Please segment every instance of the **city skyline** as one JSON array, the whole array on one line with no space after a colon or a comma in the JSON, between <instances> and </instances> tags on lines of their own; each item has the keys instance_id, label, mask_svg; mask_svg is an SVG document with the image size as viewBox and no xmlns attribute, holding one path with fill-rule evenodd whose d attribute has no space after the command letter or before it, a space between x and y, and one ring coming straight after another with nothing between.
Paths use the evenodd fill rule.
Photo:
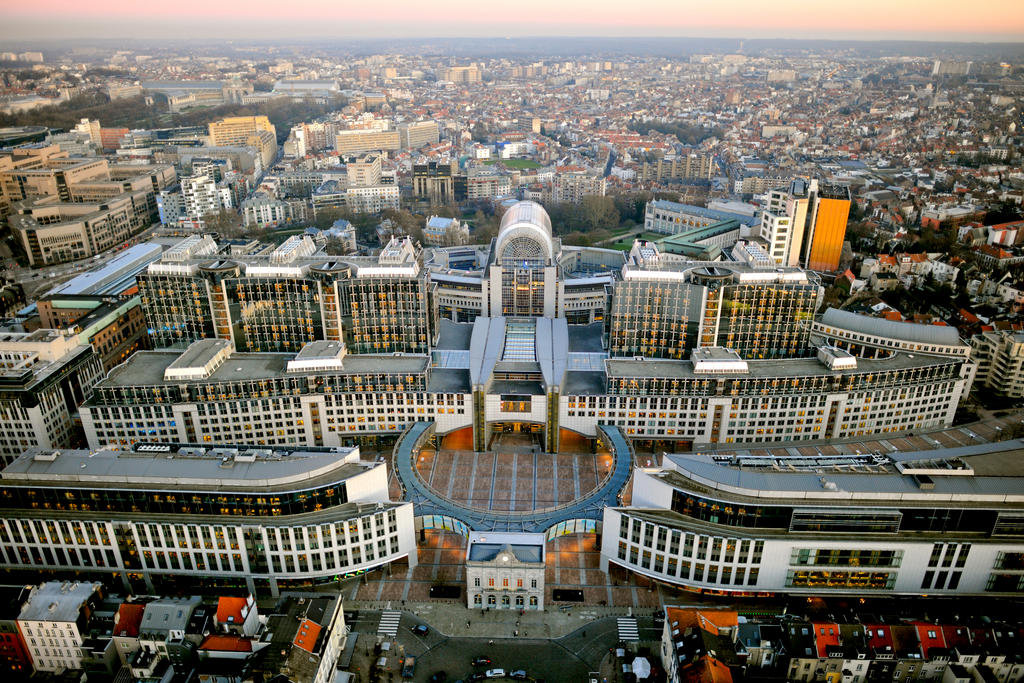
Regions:
<instances>
[{"instance_id":1,"label":"city skyline","mask_svg":"<svg viewBox=\"0 0 1024 683\"><path fill-rule=\"evenodd\" d=\"M491 37L502 38L550 36L778 38L782 39L923 40L978 42L1018 41L1024 39L1024 13L1013 0L990 0L968 6L948 0L925 2L918 0L894 5L877 0L862 2L856 15L839 16L824 6L793 2L775 3L768 14L752 0L734 0L711 7L698 3L675 3L664 0L639 0L624 16L620 7L608 3L597 7L575 0L553 7L535 0L527 0L512 17L463 0L445 0L428 8L398 3L390 5L340 8L323 0L312 0L306 16L317 16L316 23L279 14L278 7L265 2L243 3L233 0L212 6L190 0L170 6L140 6L118 0L91 3L88 10L66 0L56 0L39 6L9 7L0 38L21 40L130 37L148 39L188 36L192 38L325 38Z\"/></svg>"}]
</instances>

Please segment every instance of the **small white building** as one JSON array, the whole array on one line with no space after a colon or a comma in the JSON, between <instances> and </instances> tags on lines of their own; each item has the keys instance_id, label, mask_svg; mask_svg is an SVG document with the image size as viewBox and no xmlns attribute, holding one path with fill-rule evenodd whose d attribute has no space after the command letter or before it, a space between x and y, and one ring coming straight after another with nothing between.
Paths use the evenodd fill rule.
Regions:
<instances>
[{"instance_id":1,"label":"small white building","mask_svg":"<svg viewBox=\"0 0 1024 683\"><path fill-rule=\"evenodd\" d=\"M17 624L34 668L36 672L49 671L74 670L82 668L84 632L95 603L102 599L102 583L47 582L34 588L19 615Z\"/></svg>"},{"instance_id":2,"label":"small white building","mask_svg":"<svg viewBox=\"0 0 1024 683\"><path fill-rule=\"evenodd\" d=\"M466 561L467 593L467 607L472 608L535 610L544 610L545 535L541 533L491 532L470 532Z\"/></svg>"}]
</instances>

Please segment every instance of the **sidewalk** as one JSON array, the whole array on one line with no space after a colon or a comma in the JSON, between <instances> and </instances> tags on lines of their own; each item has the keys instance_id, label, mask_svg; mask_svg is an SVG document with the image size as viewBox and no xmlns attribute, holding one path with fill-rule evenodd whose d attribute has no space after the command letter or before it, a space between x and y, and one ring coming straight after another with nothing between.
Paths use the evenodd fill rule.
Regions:
<instances>
[{"instance_id":1,"label":"sidewalk","mask_svg":"<svg viewBox=\"0 0 1024 683\"><path fill-rule=\"evenodd\" d=\"M469 609L464 604L448 601L419 602L383 601L365 601L357 600L343 603L346 610L395 610L409 613L443 635L451 637L504 638L534 638L545 639L560 638L598 619L634 615L651 616L655 608L632 608L599 606L583 604L568 606L558 605L538 611L494 610Z\"/></svg>"}]
</instances>

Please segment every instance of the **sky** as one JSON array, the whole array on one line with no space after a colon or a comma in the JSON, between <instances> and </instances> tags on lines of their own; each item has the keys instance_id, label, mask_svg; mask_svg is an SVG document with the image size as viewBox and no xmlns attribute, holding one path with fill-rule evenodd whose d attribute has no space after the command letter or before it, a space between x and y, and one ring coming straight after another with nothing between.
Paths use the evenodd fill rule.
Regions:
<instances>
[{"instance_id":1,"label":"sky","mask_svg":"<svg viewBox=\"0 0 1024 683\"><path fill-rule=\"evenodd\" d=\"M1024 0L847 0L843 2L812 0L501 0L386 0L380 3L363 0L304 0L294 3L272 0L0 0L0 41L64 38L250 38L255 39L316 37L360 38L419 37L620 36L938 40L999 42L1024 42Z\"/></svg>"}]
</instances>

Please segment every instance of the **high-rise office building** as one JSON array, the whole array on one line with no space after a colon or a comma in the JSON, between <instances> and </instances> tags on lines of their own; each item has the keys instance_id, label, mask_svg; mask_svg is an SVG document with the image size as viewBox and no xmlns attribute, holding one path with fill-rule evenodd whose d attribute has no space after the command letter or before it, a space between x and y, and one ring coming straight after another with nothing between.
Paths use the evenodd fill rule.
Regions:
<instances>
[{"instance_id":1,"label":"high-rise office building","mask_svg":"<svg viewBox=\"0 0 1024 683\"><path fill-rule=\"evenodd\" d=\"M347 178L349 187L370 187L380 185L382 174L381 158L377 155L367 155L355 161L349 162L346 166Z\"/></svg>"},{"instance_id":2,"label":"high-rise office building","mask_svg":"<svg viewBox=\"0 0 1024 683\"><path fill-rule=\"evenodd\" d=\"M355 267L353 277L345 281L343 290L350 313L346 338L352 353L386 353L395 352L428 353L431 343L431 314L428 301L426 273L422 271L417 250L409 237L400 240L393 238L383 249L376 264Z\"/></svg>"},{"instance_id":3,"label":"high-rise office building","mask_svg":"<svg viewBox=\"0 0 1024 683\"><path fill-rule=\"evenodd\" d=\"M439 140L439 129L436 121L424 121L404 123L398 126L398 131L400 138L400 144L403 149L415 150L430 144L437 144Z\"/></svg>"},{"instance_id":4,"label":"high-rise office building","mask_svg":"<svg viewBox=\"0 0 1024 683\"><path fill-rule=\"evenodd\" d=\"M456 83L464 83L471 84L480 82L482 78L480 68L474 64L467 66L453 66L442 69L440 73L440 80Z\"/></svg>"},{"instance_id":5,"label":"high-rise office building","mask_svg":"<svg viewBox=\"0 0 1024 683\"><path fill-rule=\"evenodd\" d=\"M90 394L93 387L103 376L103 367L99 357L88 344L81 343L77 335L67 336L53 329L42 329L29 333L0 333L0 351L5 363L0 369L0 425L0 461L5 463L29 448L64 448L71 445L74 429L73 417L77 412L77 408Z\"/></svg>"},{"instance_id":6,"label":"high-rise office building","mask_svg":"<svg viewBox=\"0 0 1024 683\"><path fill-rule=\"evenodd\" d=\"M342 155L353 155L379 151L395 151L401 148L400 136L398 131L380 130L366 130L357 129L338 131L335 136L337 152Z\"/></svg>"},{"instance_id":7,"label":"high-rise office building","mask_svg":"<svg viewBox=\"0 0 1024 683\"><path fill-rule=\"evenodd\" d=\"M250 137L256 135L261 131L266 131L272 134L276 138L276 129L266 116L252 116L228 117L209 124L209 134L211 146L246 146Z\"/></svg>"},{"instance_id":8,"label":"high-rise office building","mask_svg":"<svg viewBox=\"0 0 1024 683\"><path fill-rule=\"evenodd\" d=\"M562 428L593 438L613 426L627 439L746 444L896 434L948 425L973 379L974 366L955 329L884 321L842 312L825 313L820 324L812 319L821 289L816 274L776 264L749 244L738 262L695 262L639 242L626 265L622 253L561 246L541 206L522 201L506 210L498 236L485 249L434 249L427 261L409 240L392 240L379 257L306 255L300 239L288 246L292 254L233 256L202 237L175 250L138 278L148 320L159 343L185 339L185 332L208 343L182 352L138 353L96 389L102 394L84 408L83 423L91 444L252 437L256 442L324 446L392 438L417 421L434 420L438 434L471 428L474 448L485 449L492 435L506 430L537 435L546 448L557 449ZM157 382L157 373L193 365L196 354L210 356L209 376L189 375L181 388ZM162 392L142 400L136 387L152 382ZM260 401L239 404L241 393L260 391ZM608 352L600 340L608 317Z\"/></svg>"},{"instance_id":9,"label":"high-rise office building","mask_svg":"<svg viewBox=\"0 0 1024 683\"><path fill-rule=\"evenodd\" d=\"M415 197L429 199L434 205L444 205L450 203L455 199L453 177L457 170L457 162L428 162L424 164L414 164L413 169L413 191Z\"/></svg>"},{"instance_id":10,"label":"high-rise office building","mask_svg":"<svg viewBox=\"0 0 1024 683\"><path fill-rule=\"evenodd\" d=\"M768 244L769 254L777 264L803 267L813 270L832 272L838 270L851 202L849 188L832 184L821 184L817 181L797 178L784 190L773 190L769 193L767 207L762 215L761 236Z\"/></svg>"},{"instance_id":11,"label":"high-rise office building","mask_svg":"<svg viewBox=\"0 0 1024 683\"><path fill-rule=\"evenodd\" d=\"M827 272L838 271L851 205L849 187L830 184L820 184L816 193L813 214L809 218L809 232L805 238L803 254L803 266L810 269Z\"/></svg>"},{"instance_id":12,"label":"high-rise office building","mask_svg":"<svg viewBox=\"0 0 1024 683\"><path fill-rule=\"evenodd\" d=\"M817 275L798 269L765 268L737 263L698 263L662 255L654 244L638 242L622 272L622 279L616 282L609 317L609 350L613 355L681 359L689 357L693 349L704 347L721 347L733 350L746 359L793 358L807 355L811 320L820 302L822 289Z\"/></svg>"},{"instance_id":13,"label":"high-rise office building","mask_svg":"<svg viewBox=\"0 0 1024 683\"><path fill-rule=\"evenodd\" d=\"M607 184L605 178L596 175L583 173L566 173L556 175L552 183L552 201L559 203L580 203L585 196L602 196L606 194Z\"/></svg>"}]
</instances>

